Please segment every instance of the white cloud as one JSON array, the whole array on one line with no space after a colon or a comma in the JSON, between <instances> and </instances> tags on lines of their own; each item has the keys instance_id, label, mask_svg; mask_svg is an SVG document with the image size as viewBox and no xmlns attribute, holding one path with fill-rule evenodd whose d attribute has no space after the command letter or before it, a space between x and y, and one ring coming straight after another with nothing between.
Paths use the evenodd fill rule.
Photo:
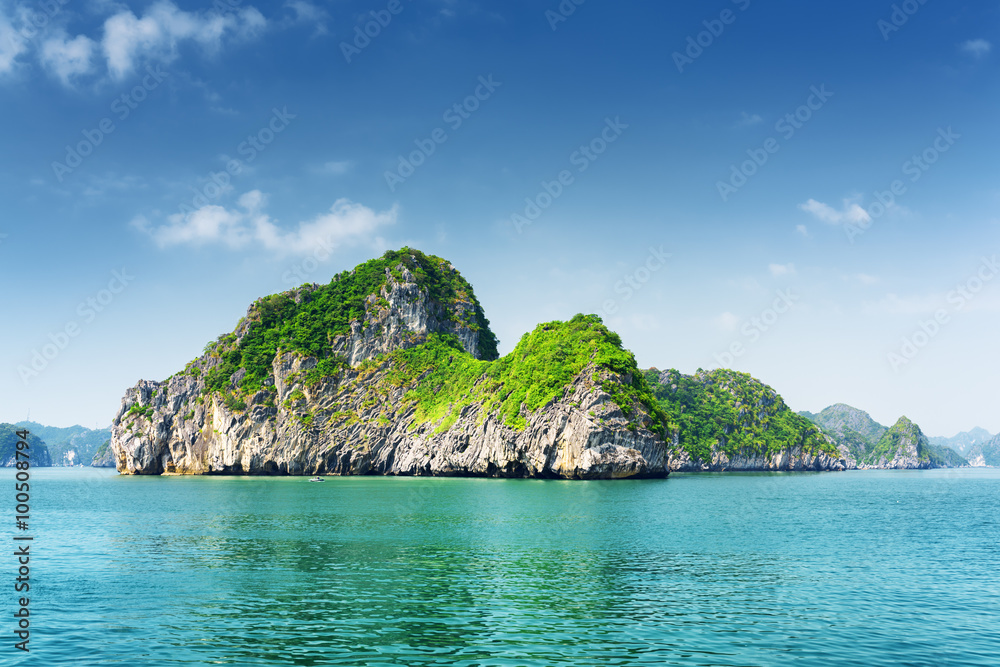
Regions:
<instances>
[{"instance_id":1,"label":"white cloud","mask_svg":"<svg viewBox=\"0 0 1000 667\"><path fill-rule=\"evenodd\" d=\"M71 86L71 78L90 73L93 69L92 58L97 44L83 34L71 39L63 32L54 35L43 42L40 49L39 57L44 67L61 80L64 85Z\"/></svg>"},{"instance_id":2,"label":"white cloud","mask_svg":"<svg viewBox=\"0 0 1000 667\"><path fill-rule=\"evenodd\" d=\"M806 238L810 237L808 230L806 226L801 224L796 226L796 232L802 236Z\"/></svg>"},{"instance_id":3,"label":"white cloud","mask_svg":"<svg viewBox=\"0 0 1000 667\"><path fill-rule=\"evenodd\" d=\"M988 41L984 39L971 39L962 43L960 47L962 51L978 59L988 54L992 48L992 44Z\"/></svg>"},{"instance_id":4,"label":"white cloud","mask_svg":"<svg viewBox=\"0 0 1000 667\"><path fill-rule=\"evenodd\" d=\"M176 58L178 45L182 42L189 41L196 43L208 53L217 53L226 39L248 39L256 36L266 25L266 20L255 7L245 7L235 13L201 12L185 12L168 0L159 0L147 9L140 19L127 8L105 20L102 46L112 78L121 79L134 69L141 59L169 62Z\"/></svg>"},{"instance_id":5,"label":"white cloud","mask_svg":"<svg viewBox=\"0 0 1000 667\"><path fill-rule=\"evenodd\" d=\"M292 10L294 14L294 18L290 22L294 24L299 23L315 24L315 29L314 36L327 34L326 22L329 18L328 13L321 8L309 2L302 0L286 0L284 6Z\"/></svg>"},{"instance_id":6,"label":"white cloud","mask_svg":"<svg viewBox=\"0 0 1000 667\"><path fill-rule=\"evenodd\" d=\"M858 204L850 199L844 199L842 208L838 210L826 204L810 198L806 203L798 205L800 209L813 215L820 220L829 224L836 224L851 223L856 224L870 222L872 217Z\"/></svg>"},{"instance_id":7,"label":"white cloud","mask_svg":"<svg viewBox=\"0 0 1000 667\"><path fill-rule=\"evenodd\" d=\"M776 277L780 277L794 275L796 274L796 270L794 264L788 264L784 265L771 263L769 266L769 270L772 276Z\"/></svg>"},{"instance_id":8,"label":"white cloud","mask_svg":"<svg viewBox=\"0 0 1000 667\"><path fill-rule=\"evenodd\" d=\"M741 118L736 125L740 127L752 126L763 122L763 118L757 114L748 114L745 110L742 114Z\"/></svg>"},{"instance_id":9,"label":"white cloud","mask_svg":"<svg viewBox=\"0 0 1000 667\"><path fill-rule=\"evenodd\" d=\"M396 223L398 207L379 212L345 199L338 199L328 212L299 224L294 230L280 228L264 211L267 197L257 189L242 195L238 200L238 208L230 209L217 205L207 205L189 213L170 215L164 225L154 226L142 215L132 221L133 226L151 235L160 247L221 244L235 250L255 245L281 256L312 253L318 248L336 249L341 246L361 244L375 240L374 234L379 228Z\"/></svg>"},{"instance_id":10,"label":"white cloud","mask_svg":"<svg viewBox=\"0 0 1000 667\"><path fill-rule=\"evenodd\" d=\"M184 45L195 46L208 55L213 55L229 45L254 39L269 26L269 22L256 7L233 2L231 11L219 3L203 10L187 11L180 9L173 0L157 0L147 5L138 15L124 3L113 0L92 3L87 12L103 16L102 34L81 34L71 37L51 19L64 2L52 2L53 10L45 2L31 10L27 2L16 3L12 14L7 12L5 0L0 0L0 76L8 73L27 61L27 54L35 55L44 69L67 86L85 75L108 76L114 80L121 80L144 64L166 64L175 61ZM295 17L277 21L272 24L282 28L306 21L317 25L317 33L325 33L325 11L303 0L289 0L286 7L291 9ZM34 15L48 16L50 24L40 29L31 22ZM106 62L106 69L97 66L97 55Z\"/></svg>"},{"instance_id":11,"label":"white cloud","mask_svg":"<svg viewBox=\"0 0 1000 667\"><path fill-rule=\"evenodd\" d=\"M183 244L201 245L220 243L234 249L244 246L251 239L246 227L244 215L238 211L230 211L219 205L208 205L187 214L176 214L168 218L169 224L155 228L150 228L147 220L144 226L140 220L137 226L147 228L161 247Z\"/></svg>"}]
</instances>

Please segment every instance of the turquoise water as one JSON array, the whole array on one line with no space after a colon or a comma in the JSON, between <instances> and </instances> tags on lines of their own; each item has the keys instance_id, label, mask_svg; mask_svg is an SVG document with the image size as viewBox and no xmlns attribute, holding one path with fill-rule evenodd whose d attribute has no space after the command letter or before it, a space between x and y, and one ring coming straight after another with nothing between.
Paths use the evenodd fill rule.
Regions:
<instances>
[{"instance_id":1,"label":"turquoise water","mask_svg":"<svg viewBox=\"0 0 1000 667\"><path fill-rule=\"evenodd\" d=\"M104 469L33 469L32 653L13 651L13 585L1 584L5 611L0 663L31 665L580 665L773 665L777 664L912 665L996 665L1000 659L1000 470L857 472L817 474L676 475L667 480L596 482L410 478L329 478L323 485L296 478L122 477ZM14 470L2 470L2 488L11 490ZM13 581L14 557L7 556L2 571Z\"/></svg>"}]
</instances>

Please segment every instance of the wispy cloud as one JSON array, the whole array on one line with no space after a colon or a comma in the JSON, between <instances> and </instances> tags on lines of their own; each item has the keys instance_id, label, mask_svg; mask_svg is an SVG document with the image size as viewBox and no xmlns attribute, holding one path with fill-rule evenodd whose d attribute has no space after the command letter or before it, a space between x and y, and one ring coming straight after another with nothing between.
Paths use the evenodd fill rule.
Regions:
<instances>
[{"instance_id":1,"label":"wispy cloud","mask_svg":"<svg viewBox=\"0 0 1000 667\"><path fill-rule=\"evenodd\" d=\"M344 160L342 161L329 161L325 163L320 167L319 171L325 174L338 176L348 173L353 167L353 161Z\"/></svg>"},{"instance_id":2,"label":"wispy cloud","mask_svg":"<svg viewBox=\"0 0 1000 667\"><path fill-rule=\"evenodd\" d=\"M90 73L94 70L93 58L97 44L85 35L79 35L71 40L65 32L60 32L42 42L39 58L43 66L58 78L65 86L70 86L73 78L82 76Z\"/></svg>"},{"instance_id":3,"label":"wispy cloud","mask_svg":"<svg viewBox=\"0 0 1000 667\"><path fill-rule=\"evenodd\" d=\"M992 49L992 44L988 41L984 39L971 39L962 43L960 47L963 52L977 59L981 58L988 54Z\"/></svg>"},{"instance_id":4,"label":"wispy cloud","mask_svg":"<svg viewBox=\"0 0 1000 667\"><path fill-rule=\"evenodd\" d=\"M237 207L231 209L217 205L207 205L188 213L170 215L164 224L154 225L142 215L134 219L132 225L150 235L161 248L183 245L221 245L234 250L256 247L270 251L279 256L308 254L320 246L333 248L377 242L376 231L397 221L398 210L395 206L387 211L377 212L360 204L344 199L337 200L328 212L298 224L294 229L284 229L265 213L266 196L258 190L253 190L240 196Z\"/></svg>"},{"instance_id":5,"label":"wispy cloud","mask_svg":"<svg viewBox=\"0 0 1000 667\"><path fill-rule=\"evenodd\" d=\"M267 21L255 7L248 6L234 13L204 12L185 12L168 0L161 0L148 7L141 19L127 9L112 16L105 21L102 45L110 75L115 79L121 79L137 67L138 61L170 62L176 58L179 43L189 41L198 44L208 53L219 52L225 40L233 39L238 40L252 38L265 28Z\"/></svg>"},{"instance_id":6,"label":"wispy cloud","mask_svg":"<svg viewBox=\"0 0 1000 667\"><path fill-rule=\"evenodd\" d=\"M859 273L855 275L854 274L853 279L860 283L864 285L874 285L879 283L880 279L876 276L868 274L863 273Z\"/></svg>"},{"instance_id":7,"label":"wispy cloud","mask_svg":"<svg viewBox=\"0 0 1000 667\"><path fill-rule=\"evenodd\" d=\"M744 127L756 125L763 122L763 118L757 114L749 114L743 111L741 117L737 123L737 127Z\"/></svg>"},{"instance_id":8,"label":"wispy cloud","mask_svg":"<svg viewBox=\"0 0 1000 667\"><path fill-rule=\"evenodd\" d=\"M806 226L801 224L796 226L796 232L805 238L811 237Z\"/></svg>"},{"instance_id":9,"label":"wispy cloud","mask_svg":"<svg viewBox=\"0 0 1000 667\"><path fill-rule=\"evenodd\" d=\"M157 0L145 8L139 16L121 2L93 3L88 11L106 17L100 27L101 34L69 36L64 29L65 21L48 21L49 25L38 24L37 16L54 16L65 2L40 3L37 11L28 8L28 3L17 3L10 14L6 3L0 0L0 76L28 66L33 55L42 69L69 87L86 76L108 77L119 81L144 64L167 64L177 59L179 48L186 43L194 44L208 55L217 53L228 45L253 39L268 27L268 21L255 7L236 4L230 9L217 2L211 10L183 11L171 0ZM317 19L326 14L306 2L290 2L287 6L296 12L297 21ZM99 65L102 59L107 69Z\"/></svg>"},{"instance_id":10,"label":"wispy cloud","mask_svg":"<svg viewBox=\"0 0 1000 667\"><path fill-rule=\"evenodd\" d=\"M314 36L324 35L328 33L328 29L326 24L330 17L328 13L320 7L304 0L286 0L284 6L292 11L293 15L287 22L291 24L311 24L315 26Z\"/></svg>"},{"instance_id":11,"label":"wispy cloud","mask_svg":"<svg viewBox=\"0 0 1000 667\"><path fill-rule=\"evenodd\" d=\"M836 209L829 205L810 198L807 202L799 205L800 209L811 214L818 219L826 223L836 225L848 223L855 224L869 222L872 218L859 204L849 199L845 199L841 209Z\"/></svg>"},{"instance_id":12,"label":"wispy cloud","mask_svg":"<svg viewBox=\"0 0 1000 667\"><path fill-rule=\"evenodd\" d=\"M183 11L171 0L155 0L138 15L121 2L94 3L88 10L105 17L99 28L101 33L68 35L63 26L67 21L48 21L49 25L38 24L37 16L54 16L64 3L41 3L36 11L19 3L11 14L6 13L6 4L0 0L0 75L9 73L21 66L28 66L33 55L42 69L69 87L86 76L105 77L119 81L144 64L168 64L178 57L180 47L188 43L196 45L207 55L213 55L229 45L255 38L268 27L268 20L253 6L235 6L230 10L218 2L213 9ZM307 3L300 10L308 14Z\"/></svg>"},{"instance_id":13,"label":"wispy cloud","mask_svg":"<svg viewBox=\"0 0 1000 667\"><path fill-rule=\"evenodd\" d=\"M124 192L145 189L149 186L143 178L133 175L123 175L112 172L88 176L82 190L78 193L83 197L100 197L112 193L116 195Z\"/></svg>"},{"instance_id":14,"label":"wispy cloud","mask_svg":"<svg viewBox=\"0 0 1000 667\"><path fill-rule=\"evenodd\" d=\"M3 13L4 6L0 4L0 75L6 74L12 71L16 66L18 57L27 50L24 38L14 26L10 18Z\"/></svg>"},{"instance_id":15,"label":"wispy cloud","mask_svg":"<svg viewBox=\"0 0 1000 667\"><path fill-rule=\"evenodd\" d=\"M773 263L769 265L769 271L773 277L781 277L795 275L796 271L794 264L777 264Z\"/></svg>"}]
</instances>

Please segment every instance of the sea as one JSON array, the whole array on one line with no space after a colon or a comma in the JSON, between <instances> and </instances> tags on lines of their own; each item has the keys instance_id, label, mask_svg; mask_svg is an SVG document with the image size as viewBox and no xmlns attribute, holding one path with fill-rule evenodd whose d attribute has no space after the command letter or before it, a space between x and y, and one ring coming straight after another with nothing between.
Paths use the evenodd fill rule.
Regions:
<instances>
[{"instance_id":1,"label":"sea","mask_svg":"<svg viewBox=\"0 0 1000 667\"><path fill-rule=\"evenodd\" d=\"M0 665L510 665L999 665L1000 661L1000 469L810 473L675 474L664 480L581 481L448 478L330 477L320 484L303 477L138 477L90 467L31 469L30 518L24 531L15 527L14 469L0 471L8 525L0 567L3 613L0 623ZM30 536L30 592L14 593L18 567L14 537ZM20 596L27 596L30 615L28 653L15 648Z\"/></svg>"}]
</instances>

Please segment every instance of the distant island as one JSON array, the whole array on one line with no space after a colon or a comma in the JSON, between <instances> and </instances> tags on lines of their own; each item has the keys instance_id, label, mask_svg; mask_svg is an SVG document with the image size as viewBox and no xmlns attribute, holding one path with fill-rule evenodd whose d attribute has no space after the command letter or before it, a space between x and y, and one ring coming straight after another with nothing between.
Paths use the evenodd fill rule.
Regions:
<instances>
[{"instance_id":1,"label":"distant island","mask_svg":"<svg viewBox=\"0 0 1000 667\"><path fill-rule=\"evenodd\" d=\"M17 461L17 442L23 439L18 435L18 427L8 423L0 423L0 467L14 467ZM47 467L52 465L51 455L45 443L36 434L30 433L24 441L28 443L28 460L31 466Z\"/></svg>"},{"instance_id":2,"label":"distant island","mask_svg":"<svg viewBox=\"0 0 1000 667\"><path fill-rule=\"evenodd\" d=\"M589 479L661 477L675 471L840 470L859 468L926 468L970 465L958 452L942 444L934 444L905 416L889 429L876 423L864 412L839 404L817 414L792 412L775 390L746 374L729 370L699 371L689 377L674 370L640 369L618 336L593 314L542 324L524 336L510 354L499 358L496 338L471 286L447 260L405 247L335 276L327 285L311 284L256 300L232 333L220 336L182 370L164 381L142 380L126 392L113 423L106 457L124 474L383 475L447 475ZM984 464L997 446L982 445Z\"/></svg>"},{"instance_id":3,"label":"distant island","mask_svg":"<svg viewBox=\"0 0 1000 667\"><path fill-rule=\"evenodd\" d=\"M28 442L32 446L31 465L38 467L66 467L79 466L114 467L114 461L110 455L110 445L111 429L90 429L77 425L70 427L57 427L47 426L31 421L21 421L14 424L0 423L0 467L8 467L13 465L17 439L15 431L25 429L32 435Z\"/></svg>"}]
</instances>

